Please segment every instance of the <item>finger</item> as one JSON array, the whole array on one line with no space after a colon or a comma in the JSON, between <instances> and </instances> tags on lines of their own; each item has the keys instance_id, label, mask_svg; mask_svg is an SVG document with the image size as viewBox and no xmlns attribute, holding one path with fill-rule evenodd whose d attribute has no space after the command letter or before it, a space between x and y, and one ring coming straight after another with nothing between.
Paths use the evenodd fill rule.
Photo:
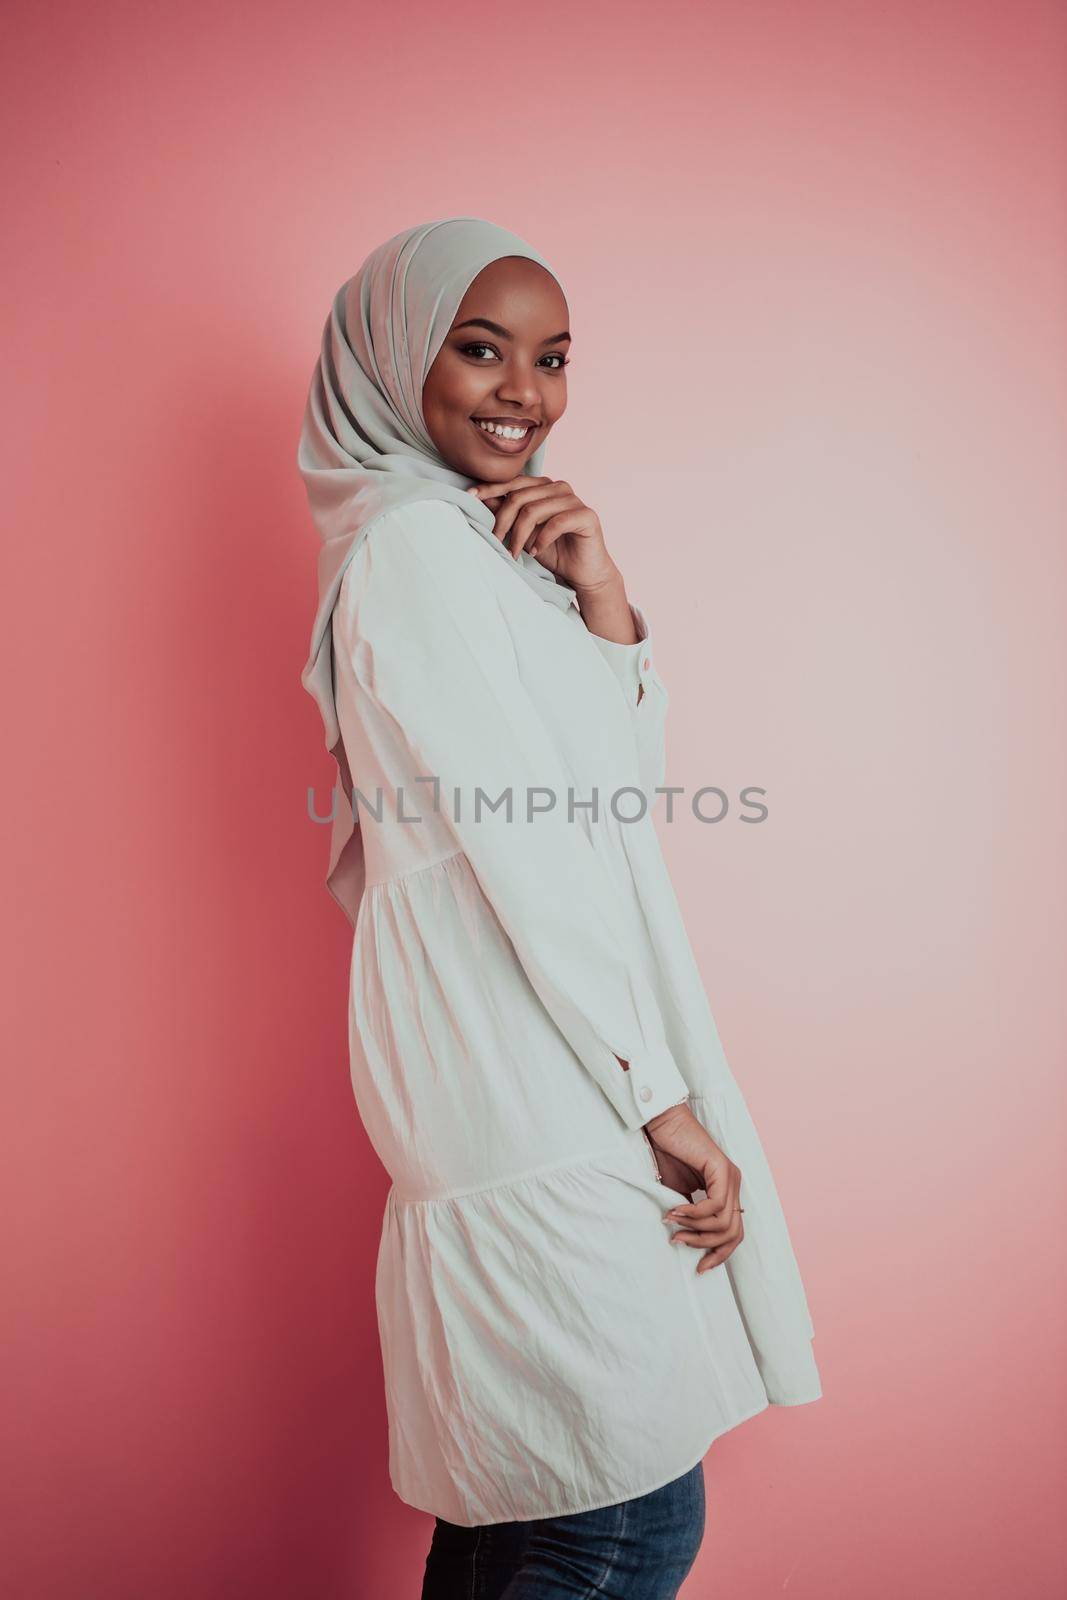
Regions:
<instances>
[{"instance_id":1,"label":"finger","mask_svg":"<svg viewBox=\"0 0 1067 1600\"><path fill-rule=\"evenodd\" d=\"M528 548L535 557L539 557L566 533L581 531L575 517L584 509L576 499L573 504L548 517L535 532L532 540L528 542Z\"/></svg>"},{"instance_id":2,"label":"finger","mask_svg":"<svg viewBox=\"0 0 1067 1600\"><path fill-rule=\"evenodd\" d=\"M715 1240L729 1236L733 1231L743 1226L739 1200L735 1189L731 1193L728 1203L718 1210L703 1215L689 1226Z\"/></svg>"},{"instance_id":3,"label":"finger","mask_svg":"<svg viewBox=\"0 0 1067 1600\"><path fill-rule=\"evenodd\" d=\"M668 1221L677 1221L687 1232L708 1240L718 1242L720 1238L728 1237L733 1230L743 1227L739 1196L735 1193L732 1204L718 1210L710 1210L708 1201L697 1202L672 1208L666 1215Z\"/></svg>"},{"instance_id":4,"label":"finger","mask_svg":"<svg viewBox=\"0 0 1067 1600\"><path fill-rule=\"evenodd\" d=\"M740 1232L745 1223L738 1212L720 1221L704 1222L704 1224L689 1224L674 1230L670 1238L684 1238L690 1243L700 1243L708 1251L712 1245L719 1245Z\"/></svg>"},{"instance_id":5,"label":"finger","mask_svg":"<svg viewBox=\"0 0 1067 1600\"><path fill-rule=\"evenodd\" d=\"M547 477L522 474L512 479L501 482L475 482L467 491L479 497L496 497L516 489L533 485L545 485L555 482Z\"/></svg>"},{"instance_id":6,"label":"finger","mask_svg":"<svg viewBox=\"0 0 1067 1600\"><path fill-rule=\"evenodd\" d=\"M508 547L516 558L521 550L535 537L544 518L555 513L566 505L566 499L536 490L531 496L520 493L509 498L497 519L498 527L502 521L505 528Z\"/></svg>"},{"instance_id":7,"label":"finger","mask_svg":"<svg viewBox=\"0 0 1067 1600\"><path fill-rule=\"evenodd\" d=\"M670 1241L672 1245L679 1243L690 1248L699 1249L703 1255L714 1257L715 1262L726 1259L743 1239L744 1231L742 1227L734 1227L721 1237L684 1230L673 1234Z\"/></svg>"},{"instance_id":8,"label":"finger","mask_svg":"<svg viewBox=\"0 0 1067 1600\"><path fill-rule=\"evenodd\" d=\"M670 1242L674 1244L679 1243L691 1248L699 1250L704 1254L713 1254L724 1250L728 1251L734 1248L739 1239L729 1238L718 1240L710 1240L706 1237L694 1234L674 1234Z\"/></svg>"},{"instance_id":9,"label":"finger","mask_svg":"<svg viewBox=\"0 0 1067 1600\"><path fill-rule=\"evenodd\" d=\"M468 492L492 509L507 507L511 496L519 496L520 503L525 491L531 489L539 489L543 492L552 486L552 480L542 479L533 479L524 477L494 484L486 483L475 485Z\"/></svg>"},{"instance_id":10,"label":"finger","mask_svg":"<svg viewBox=\"0 0 1067 1600\"><path fill-rule=\"evenodd\" d=\"M737 1231L736 1236L722 1241L708 1249L698 1268L699 1271L703 1265L704 1260L708 1261L709 1266L714 1266L730 1257L744 1239L744 1230L741 1226Z\"/></svg>"},{"instance_id":11,"label":"finger","mask_svg":"<svg viewBox=\"0 0 1067 1600\"><path fill-rule=\"evenodd\" d=\"M507 504L506 484L501 485L484 483L471 486L466 491L486 506L494 516L493 536L502 542L507 525L498 523L499 511Z\"/></svg>"},{"instance_id":12,"label":"finger","mask_svg":"<svg viewBox=\"0 0 1067 1600\"><path fill-rule=\"evenodd\" d=\"M739 1240L708 1252L697 1265L696 1270L697 1274L711 1270L725 1262L737 1247Z\"/></svg>"},{"instance_id":13,"label":"finger","mask_svg":"<svg viewBox=\"0 0 1067 1600\"><path fill-rule=\"evenodd\" d=\"M509 492L496 514L494 533L507 547L513 556L517 557L519 546L514 542L513 531L516 520L519 514L530 501L531 495L524 488Z\"/></svg>"},{"instance_id":14,"label":"finger","mask_svg":"<svg viewBox=\"0 0 1067 1600\"><path fill-rule=\"evenodd\" d=\"M739 1217L733 1217L721 1222L712 1222L698 1226L689 1226L675 1231L671 1236L672 1242L680 1238L685 1242L698 1244L705 1248L724 1243L739 1232Z\"/></svg>"},{"instance_id":15,"label":"finger","mask_svg":"<svg viewBox=\"0 0 1067 1600\"><path fill-rule=\"evenodd\" d=\"M517 512L508 545L516 556L520 550L534 546L546 548L573 525L573 520L581 505L572 497L555 497L529 502ZM542 542L544 530L550 522L557 526L552 537Z\"/></svg>"},{"instance_id":16,"label":"finger","mask_svg":"<svg viewBox=\"0 0 1067 1600\"><path fill-rule=\"evenodd\" d=\"M566 502L567 497L560 497L554 482L529 488L523 487L509 492L505 501L496 518L498 536L507 537L512 553L516 554L521 545L513 544L510 537L514 525L523 511L533 506L538 513L542 504L547 502L555 509ZM524 525L526 529L523 540L541 519L541 514L533 514L532 522L529 516Z\"/></svg>"},{"instance_id":17,"label":"finger","mask_svg":"<svg viewBox=\"0 0 1067 1600\"><path fill-rule=\"evenodd\" d=\"M708 1219L728 1214L738 1202L734 1191L728 1181L724 1184L714 1181L711 1188L706 1190L706 1199L694 1202L674 1208L670 1213L671 1217L683 1223L703 1223Z\"/></svg>"}]
</instances>

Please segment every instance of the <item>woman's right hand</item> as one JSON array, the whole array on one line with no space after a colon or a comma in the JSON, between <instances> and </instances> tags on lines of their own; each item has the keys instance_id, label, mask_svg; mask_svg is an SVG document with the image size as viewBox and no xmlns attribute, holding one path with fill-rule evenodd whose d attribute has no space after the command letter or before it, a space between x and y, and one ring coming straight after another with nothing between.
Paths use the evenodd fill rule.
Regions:
<instances>
[{"instance_id":1,"label":"woman's right hand","mask_svg":"<svg viewBox=\"0 0 1067 1600\"><path fill-rule=\"evenodd\" d=\"M669 1108L644 1125L646 1133L655 1150L673 1158L696 1173L707 1198L698 1202L680 1203L665 1215L682 1225L672 1236L671 1243L682 1243L700 1249L703 1253L696 1272L709 1270L725 1261L745 1236L740 1205L741 1171L715 1142L687 1105L683 1104Z\"/></svg>"}]
</instances>

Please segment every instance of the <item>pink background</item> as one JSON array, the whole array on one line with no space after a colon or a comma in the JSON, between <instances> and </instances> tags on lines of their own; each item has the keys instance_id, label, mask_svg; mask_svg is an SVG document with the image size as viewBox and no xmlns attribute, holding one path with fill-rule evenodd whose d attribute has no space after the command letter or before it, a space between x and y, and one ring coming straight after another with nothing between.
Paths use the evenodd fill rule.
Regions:
<instances>
[{"instance_id":1,"label":"pink background","mask_svg":"<svg viewBox=\"0 0 1067 1600\"><path fill-rule=\"evenodd\" d=\"M670 781L767 788L768 823L660 827L723 1037L774 1164L811 1299L825 1399L765 1413L710 1449L707 1540L684 1595L807 1600L1062 1595L1064 1556L1054 1537L1064 1468L1064 762L1065 36L1061 6L939 0L593 6L56 5L5 8L4 178L6 591L9 890L6 1225L3 1591L24 1600L325 1600L417 1594L431 1522L390 1490L372 1277L386 1179L356 1119L346 1058L347 926L324 891L327 833L306 820L306 788L332 779L316 708L299 683L310 630L316 545L294 459L304 395L331 295L372 246L404 226L458 211L498 219L544 250L568 286L575 336L570 404L545 463L598 509L633 598L647 610L672 701Z\"/></svg>"}]
</instances>

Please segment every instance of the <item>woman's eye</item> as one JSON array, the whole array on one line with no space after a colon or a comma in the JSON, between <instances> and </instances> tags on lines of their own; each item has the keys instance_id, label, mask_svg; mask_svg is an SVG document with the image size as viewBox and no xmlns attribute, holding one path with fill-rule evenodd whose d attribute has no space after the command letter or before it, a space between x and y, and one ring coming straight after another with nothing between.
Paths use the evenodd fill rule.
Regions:
<instances>
[{"instance_id":1,"label":"woman's eye","mask_svg":"<svg viewBox=\"0 0 1067 1600\"><path fill-rule=\"evenodd\" d=\"M465 344L459 348L462 354L471 356L478 360L483 360L476 352L487 351L494 356L499 354L492 345L481 341L477 341ZM558 371L569 364L569 358L565 358L562 354L553 352L541 359L558 363L547 370Z\"/></svg>"}]
</instances>

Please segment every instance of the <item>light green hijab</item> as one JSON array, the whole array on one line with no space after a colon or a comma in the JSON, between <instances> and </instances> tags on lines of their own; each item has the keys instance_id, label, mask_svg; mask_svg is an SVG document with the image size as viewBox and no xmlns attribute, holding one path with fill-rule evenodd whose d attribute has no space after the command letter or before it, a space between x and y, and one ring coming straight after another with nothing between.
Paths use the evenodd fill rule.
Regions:
<instances>
[{"instance_id":1,"label":"light green hijab","mask_svg":"<svg viewBox=\"0 0 1067 1600\"><path fill-rule=\"evenodd\" d=\"M331 847L326 886L354 926L365 883L363 845L351 802L353 782L338 723L334 694L332 615L345 570L373 522L395 506L422 500L443 500L460 507L474 534L487 540L543 598L567 608L575 593L525 550L518 563L494 535L494 513L466 491L474 480L452 469L438 453L427 431L422 409L422 388L471 282L485 266L502 257L527 257L559 277L537 251L509 230L479 218L458 216L415 226L380 244L336 293L323 332L320 355L313 372L297 454L311 512L322 539L318 564L318 602L302 684L320 705L327 748L336 759L344 797L334 789ZM543 476L544 442L522 468L528 475Z\"/></svg>"}]
</instances>

